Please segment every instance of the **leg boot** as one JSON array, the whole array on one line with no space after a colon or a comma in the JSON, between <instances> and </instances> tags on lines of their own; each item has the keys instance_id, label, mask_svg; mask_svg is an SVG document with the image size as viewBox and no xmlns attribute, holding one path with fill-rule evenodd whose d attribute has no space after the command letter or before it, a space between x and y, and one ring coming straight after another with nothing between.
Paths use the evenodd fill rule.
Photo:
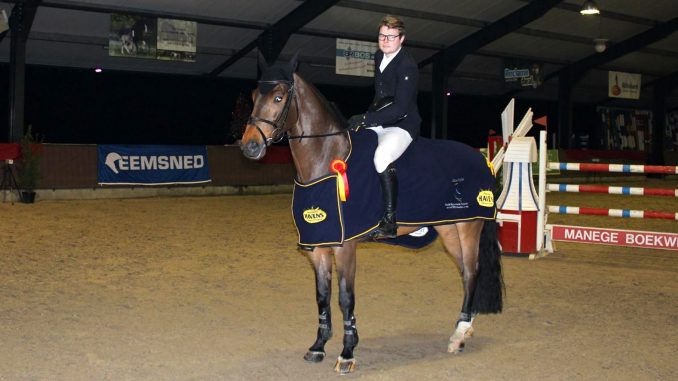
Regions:
<instances>
[{"instance_id":1,"label":"leg boot","mask_svg":"<svg viewBox=\"0 0 678 381\"><path fill-rule=\"evenodd\" d=\"M396 212L398 191L398 183L396 173L396 167L391 163L384 172L378 174L379 176L382 192L384 210L384 214L376 230L372 233L371 237L374 239L385 238L395 238L397 235Z\"/></svg>"}]
</instances>

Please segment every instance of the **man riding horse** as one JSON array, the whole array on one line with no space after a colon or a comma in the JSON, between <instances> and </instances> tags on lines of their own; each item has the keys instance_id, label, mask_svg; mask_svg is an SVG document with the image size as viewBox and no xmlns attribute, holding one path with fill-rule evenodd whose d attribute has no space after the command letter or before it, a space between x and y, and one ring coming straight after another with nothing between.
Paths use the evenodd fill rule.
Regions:
<instances>
[{"instance_id":1,"label":"man riding horse","mask_svg":"<svg viewBox=\"0 0 678 381\"><path fill-rule=\"evenodd\" d=\"M349 118L349 126L354 129L365 127L375 132L378 136L378 145L375 151L373 161L380 180L384 213L378 227L372 234L372 238L395 238L397 229L396 214L398 191L398 182L394 163L405 151L412 142L419 136L421 119L417 105L418 69L416 61L402 45L406 34L404 22L397 17L388 15L381 20L378 37L379 49L375 56L375 97L367 112Z\"/></svg>"}]
</instances>

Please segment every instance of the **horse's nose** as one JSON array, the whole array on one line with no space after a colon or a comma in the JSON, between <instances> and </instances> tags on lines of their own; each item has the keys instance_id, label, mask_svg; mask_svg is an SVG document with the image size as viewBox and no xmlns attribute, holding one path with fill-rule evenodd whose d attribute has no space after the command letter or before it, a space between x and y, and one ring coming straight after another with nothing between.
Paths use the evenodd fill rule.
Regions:
<instances>
[{"instance_id":1,"label":"horse's nose","mask_svg":"<svg viewBox=\"0 0 678 381\"><path fill-rule=\"evenodd\" d=\"M251 141L243 142L241 144L241 149L246 157L252 159L258 159L261 153L262 146L254 140L249 140Z\"/></svg>"}]
</instances>

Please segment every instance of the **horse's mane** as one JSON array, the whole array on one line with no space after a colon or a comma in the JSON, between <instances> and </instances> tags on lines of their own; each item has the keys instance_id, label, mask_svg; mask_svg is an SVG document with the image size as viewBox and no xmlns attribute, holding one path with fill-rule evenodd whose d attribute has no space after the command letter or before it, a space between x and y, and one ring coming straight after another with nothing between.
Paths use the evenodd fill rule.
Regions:
<instances>
[{"instance_id":1,"label":"horse's mane","mask_svg":"<svg viewBox=\"0 0 678 381\"><path fill-rule=\"evenodd\" d=\"M346 127L347 123L347 119L342 113L337 104L328 100L312 83L304 79L304 81L308 86L312 90L316 96L323 104L328 111L340 122L342 127ZM298 75L303 79L298 73Z\"/></svg>"},{"instance_id":2,"label":"horse's mane","mask_svg":"<svg viewBox=\"0 0 678 381\"><path fill-rule=\"evenodd\" d=\"M264 81L289 81L293 80L294 71L289 65L283 64L274 64L262 73L261 80ZM311 90L333 117L337 119L342 127L347 127L347 122L346 118L342 113L338 106L333 102L328 101L327 99L313 84L302 77L297 72L297 74ZM263 83L259 83L259 91L263 94L269 91L274 85Z\"/></svg>"}]
</instances>

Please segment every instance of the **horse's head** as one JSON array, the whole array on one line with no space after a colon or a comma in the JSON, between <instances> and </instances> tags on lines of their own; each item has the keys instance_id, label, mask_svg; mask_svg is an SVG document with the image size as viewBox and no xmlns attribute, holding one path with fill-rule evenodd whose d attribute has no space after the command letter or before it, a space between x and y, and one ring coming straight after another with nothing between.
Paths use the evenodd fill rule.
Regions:
<instances>
[{"instance_id":1,"label":"horse's head","mask_svg":"<svg viewBox=\"0 0 678 381\"><path fill-rule=\"evenodd\" d=\"M296 54L288 64L276 65L270 67L261 67L262 75L257 87L252 93L254 104L252 112L249 118L241 142L241 149L247 158L257 160L265 155L267 146L274 142L282 140L288 130L292 127L290 123L286 123L295 95L294 71L297 65L297 56Z\"/></svg>"}]
</instances>

